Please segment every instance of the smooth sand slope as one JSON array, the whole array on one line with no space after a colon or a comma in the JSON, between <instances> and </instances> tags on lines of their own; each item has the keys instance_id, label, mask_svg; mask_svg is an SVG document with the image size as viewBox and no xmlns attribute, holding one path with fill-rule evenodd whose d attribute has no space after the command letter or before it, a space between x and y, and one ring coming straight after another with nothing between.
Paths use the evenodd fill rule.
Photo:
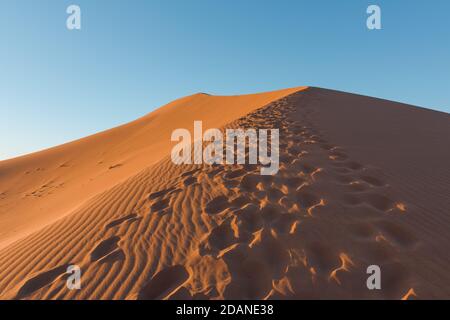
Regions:
<instances>
[{"instance_id":1,"label":"smooth sand slope","mask_svg":"<svg viewBox=\"0 0 450 320\"><path fill-rule=\"evenodd\" d=\"M297 88L272 93L231 97L217 97L201 94L180 99L134 122L69 144L0 163L0 298L9 299L267 299L364 298L371 299L450 298L450 165L450 115L383 100L315 88ZM281 167L277 176L259 176L259 167L252 165L174 165L170 159L170 134L174 128L192 128L194 120L203 120L205 127L280 128ZM69 291L65 285L65 270L69 264L78 264L83 271L82 290ZM369 291L366 286L366 267L373 264L380 265L382 272L382 291Z\"/></svg>"}]
</instances>

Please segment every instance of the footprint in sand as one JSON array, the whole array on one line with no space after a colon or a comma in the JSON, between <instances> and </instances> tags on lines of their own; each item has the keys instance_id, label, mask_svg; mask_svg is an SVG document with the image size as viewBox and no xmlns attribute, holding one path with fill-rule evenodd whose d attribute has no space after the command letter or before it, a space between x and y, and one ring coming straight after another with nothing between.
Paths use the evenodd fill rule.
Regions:
<instances>
[{"instance_id":1,"label":"footprint in sand","mask_svg":"<svg viewBox=\"0 0 450 320\"><path fill-rule=\"evenodd\" d=\"M342 184L350 184L350 183L355 181L355 179L351 176L345 174L341 174L336 176L336 181Z\"/></svg>"},{"instance_id":2,"label":"footprint in sand","mask_svg":"<svg viewBox=\"0 0 450 320\"><path fill-rule=\"evenodd\" d=\"M223 196L219 196L215 198L208 202L205 208L205 212L212 215L217 214L223 211L228 208L229 204L227 197Z\"/></svg>"},{"instance_id":3,"label":"footprint in sand","mask_svg":"<svg viewBox=\"0 0 450 320\"><path fill-rule=\"evenodd\" d=\"M359 196L352 194L344 194L342 198L343 203L351 206L357 206L363 203L363 201Z\"/></svg>"},{"instance_id":4,"label":"footprint in sand","mask_svg":"<svg viewBox=\"0 0 450 320\"><path fill-rule=\"evenodd\" d=\"M263 216L260 211L260 208L254 204L248 204L237 210L233 212L236 217L236 221L235 219L234 224L237 234L240 236L255 232L263 227L264 223Z\"/></svg>"},{"instance_id":5,"label":"footprint in sand","mask_svg":"<svg viewBox=\"0 0 450 320\"><path fill-rule=\"evenodd\" d=\"M227 266L231 276L230 280L225 289L223 295L225 299L263 299L268 295L272 288L272 281L281 277L286 270L289 258L288 252L284 249L282 244L275 238L269 230L261 230L255 234L250 245L244 244L236 244L222 251L218 258L223 259Z\"/></svg>"},{"instance_id":6,"label":"footprint in sand","mask_svg":"<svg viewBox=\"0 0 450 320\"><path fill-rule=\"evenodd\" d=\"M230 246L238 240L235 236L235 233L230 225L231 221L225 221L220 225L213 228L207 236L204 242L199 247L199 251L202 256L208 254L212 254L216 255L222 250Z\"/></svg>"},{"instance_id":7,"label":"footprint in sand","mask_svg":"<svg viewBox=\"0 0 450 320\"><path fill-rule=\"evenodd\" d=\"M126 222L132 222L142 219L136 214L131 214L115 220L114 220L106 225L105 228L105 229L109 229L122 224Z\"/></svg>"},{"instance_id":8,"label":"footprint in sand","mask_svg":"<svg viewBox=\"0 0 450 320\"><path fill-rule=\"evenodd\" d=\"M376 228L370 223L364 222L358 222L350 224L347 227L350 235L351 235L357 239L373 239L375 236L377 232Z\"/></svg>"},{"instance_id":9,"label":"footprint in sand","mask_svg":"<svg viewBox=\"0 0 450 320\"><path fill-rule=\"evenodd\" d=\"M181 176L182 178L189 177L193 176L201 170L199 169L193 169L195 170L191 170L182 174Z\"/></svg>"},{"instance_id":10,"label":"footprint in sand","mask_svg":"<svg viewBox=\"0 0 450 320\"><path fill-rule=\"evenodd\" d=\"M150 207L150 211L153 212L159 212L164 210L169 207L170 199L162 199L153 203Z\"/></svg>"},{"instance_id":11,"label":"footprint in sand","mask_svg":"<svg viewBox=\"0 0 450 320\"><path fill-rule=\"evenodd\" d=\"M278 234L295 234L299 225L300 221L296 215L290 214L284 213L286 214L282 214L273 222L272 227L276 232Z\"/></svg>"},{"instance_id":12,"label":"footprint in sand","mask_svg":"<svg viewBox=\"0 0 450 320\"><path fill-rule=\"evenodd\" d=\"M124 254L123 250L117 245L121 239L119 236L114 236L100 242L90 254L90 260L93 262L98 261L102 262L113 259L114 260L119 258L123 258Z\"/></svg>"},{"instance_id":13,"label":"footprint in sand","mask_svg":"<svg viewBox=\"0 0 450 320\"><path fill-rule=\"evenodd\" d=\"M252 201L248 196L244 195L240 195L236 197L230 199L230 207L233 208L238 208L248 204L253 202Z\"/></svg>"},{"instance_id":14,"label":"footprint in sand","mask_svg":"<svg viewBox=\"0 0 450 320\"><path fill-rule=\"evenodd\" d=\"M190 276L189 272L185 267L180 265L176 265L168 268L166 268L154 275L148 283L139 291L138 296L138 300L153 300L169 298L173 294L185 284L189 280Z\"/></svg>"},{"instance_id":15,"label":"footprint in sand","mask_svg":"<svg viewBox=\"0 0 450 320\"><path fill-rule=\"evenodd\" d=\"M303 208L307 211L308 215L312 216L313 212L313 210L320 206L324 206L325 205L325 201L311 191L310 192L307 188L303 188L297 192L296 197L302 208Z\"/></svg>"},{"instance_id":16,"label":"footprint in sand","mask_svg":"<svg viewBox=\"0 0 450 320\"><path fill-rule=\"evenodd\" d=\"M350 174L352 171L350 169L342 167L337 167L339 168L334 169L335 172L339 174Z\"/></svg>"},{"instance_id":17,"label":"footprint in sand","mask_svg":"<svg viewBox=\"0 0 450 320\"><path fill-rule=\"evenodd\" d=\"M297 160L297 156L295 155L284 153L280 155L279 160L280 164L290 164L295 160Z\"/></svg>"},{"instance_id":18,"label":"footprint in sand","mask_svg":"<svg viewBox=\"0 0 450 320\"><path fill-rule=\"evenodd\" d=\"M305 174L310 175L317 171L319 168L308 163L302 162L297 162L297 166L298 165L300 170Z\"/></svg>"},{"instance_id":19,"label":"footprint in sand","mask_svg":"<svg viewBox=\"0 0 450 320\"><path fill-rule=\"evenodd\" d=\"M157 198L161 197L165 195L170 195L177 192L182 191L179 189L174 188L176 187L173 187L163 190L152 193L148 196L148 200L153 200Z\"/></svg>"},{"instance_id":20,"label":"footprint in sand","mask_svg":"<svg viewBox=\"0 0 450 320\"><path fill-rule=\"evenodd\" d=\"M315 142L324 145L322 144L327 144L328 142L320 136L316 134L310 137L311 140L315 141Z\"/></svg>"},{"instance_id":21,"label":"footprint in sand","mask_svg":"<svg viewBox=\"0 0 450 320\"><path fill-rule=\"evenodd\" d=\"M115 169L119 168L123 166L123 164L119 163L120 164L111 165L109 168L109 170Z\"/></svg>"},{"instance_id":22,"label":"footprint in sand","mask_svg":"<svg viewBox=\"0 0 450 320\"><path fill-rule=\"evenodd\" d=\"M211 179L215 177L220 173L224 171L223 167L220 167L216 168L215 166L211 166L211 169L206 172L207 176Z\"/></svg>"},{"instance_id":23,"label":"footprint in sand","mask_svg":"<svg viewBox=\"0 0 450 320\"><path fill-rule=\"evenodd\" d=\"M342 161L348 159L348 157L344 152L336 150L334 150L329 153L329 159L335 161Z\"/></svg>"},{"instance_id":24,"label":"footprint in sand","mask_svg":"<svg viewBox=\"0 0 450 320\"><path fill-rule=\"evenodd\" d=\"M238 169L236 170L232 170L226 173L224 176L225 179L235 179L244 175L247 173L246 170L242 169Z\"/></svg>"},{"instance_id":25,"label":"footprint in sand","mask_svg":"<svg viewBox=\"0 0 450 320\"><path fill-rule=\"evenodd\" d=\"M360 179L368 183L373 186L377 187L381 187L385 185L385 183L380 179L374 177L368 176L364 175L366 176L361 176Z\"/></svg>"},{"instance_id":26,"label":"footprint in sand","mask_svg":"<svg viewBox=\"0 0 450 320\"><path fill-rule=\"evenodd\" d=\"M265 204L264 202L260 210L260 214L263 219L264 219L265 223L271 223L275 220L281 215L283 211L283 207L275 203L266 202Z\"/></svg>"},{"instance_id":27,"label":"footprint in sand","mask_svg":"<svg viewBox=\"0 0 450 320\"><path fill-rule=\"evenodd\" d=\"M381 220L376 223L378 228L387 239L391 240L397 244L403 247L409 247L413 246L417 243L417 239L414 234L404 227L394 222L386 220Z\"/></svg>"},{"instance_id":28,"label":"footprint in sand","mask_svg":"<svg viewBox=\"0 0 450 320\"><path fill-rule=\"evenodd\" d=\"M411 274L405 266L397 262L388 262L380 265L382 272L381 282L382 292L385 299L401 299L410 287L410 278Z\"/></svg>"},{"instance_id":29,"label":"footprint in sand","mask_svg":"<svg viewBox=\"0 0 450 320\"><path fill-rule=\"evenodd\" d=\"M243 189L247 191L253 191L257 190L257 186L261 179L257 174L249 173L248 173L241 179L240 184Z\"/></svg>"},{"instance_id":30,"label":"footprint in sand","mask_svg":"<svg viewBox=\"0 0 450 320\"><path fill-rule=\"evenodd\" d=\"M346 162L334 162L333 165L334 166L338 168L343 168L348 169L353 171L357 171L363 169L363 167L360 163L352 161L348 161Z\"/></svg>"},{"instance_id":31,"label":"footprint in sand","mask_svg":"<svg viewBox=\"0 0 450 320\"><path fill-rule=\"evenodd\" d=\"M183 184L186 188L187 187L196 183L197 183L198 179L195 177L191 176L186 178L183 180Z\"/></svg>"},{"instance_id":32,"label":"footprint in sand","mask_svg":"<svg viewBox=\"0 0 450 320\"><path fill-rule=\"evenodd\" d=\"M316 271L321 273L324 275L329 275L336 265L339 265L340 261L339 255L339 251L326 244L321 242L312 242L306 246L306 256L308 257L309 263Z\"/></svg>"},{"instance_id":33,"label":"footprint in sand","mask_svg":"<svg viewBox=\"0 0 450 320\"><path fill-rule=\"evenodd\" d=\"M398 251L391 243L383 239L383 240L372 241L370 242L366 242L361 246L361 250L360 257L364 258L367 265L375 264L378 265L381 263L386 263L394 261Z\"/></svg>"},{"instance_id":34,"label":"footprint in sand","mask_svg":"<svg viewBox=\"0 0 450 320\"><path fill-rule=\"evenodd\" d=\"M242 169L247 173L258 171L259 171L259 166L256 164L245 164L241 165Z\"/></svg>"},{"instance_id":35,"label":"footprint in sand","mask_svg":"<svg viewBox=\"0 0 450 320\"><path fill-rule=\"evenodd\" d=\"M66 273L68 265L64 265L55 268L48 271L44 271L28 280L23 284L16 295L15 299L22 299L47 286L51 284L58 278Z\"/></svg>"},{"instance_id":36,"label":"footprint in sand","mask_svg":"<svg viewBox=\"0 0 450 320\"><path fill-rule=\"evenodd\" d=\"M389 198L388 197L381 194L373 193L369 193L364 196L365 202L377 209L386 212L392 210L396 205L394 201Z\"/></svg>"},{"instance_id":37,"label":"footprint in sand","mask_svg":"<svg viewBox=\"0 0 450 320\"><path fill-rule=\"evenodd\" d=\"M321 148L324 150L329 151L333 149L334 148L336 147L334 145L326 144L321 144Z\"/></svg>"},{"instance_id":38,"label":"footprint in sand","mask_svg":"<svg viewBox=\"0 0 450 320\"><path fill-rule=\"evenodd\" d=\"M292 156L295 157L302 156L304 152L303 148L302 148L297 145L293 145L287 149L287 153Z\"/></svg>"},{"instance_id":39,"label":"footprint in sand","mask_svg":"<svg viewBox=\"0 0 450 320\"><path fill-rule=\"evenodd\" d=\"M285 195L280 189L276 188L270 188L266 191L267 193L267 199L271 202L279 202L281 198L283 198Z\"/></svg>"},{"instance_id":40,"label":"footprint in sand","mask_svg":"<svg viewBox=\"0 0 450 320\"><path fill-rule=\"evenodd\" d=\"M351 182L346 186L348 190L349 191L351 192L358 193L366 191L369 188L365 184L358 181L354 181L352 182Z\"/></svg>"}]
</instances>

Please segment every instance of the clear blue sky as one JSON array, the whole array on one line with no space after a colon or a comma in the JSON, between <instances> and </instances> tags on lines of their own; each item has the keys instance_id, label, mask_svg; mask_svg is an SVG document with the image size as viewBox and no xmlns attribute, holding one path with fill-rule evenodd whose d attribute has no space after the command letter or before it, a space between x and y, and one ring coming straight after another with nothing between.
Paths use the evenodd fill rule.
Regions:
<instances>
[{"instance_id":1,"label":"clear blue sky","mask_svg":"<svg viewBox=\"0 0 450 320\"><path fill-rule=\"evenodd\" d=\"M370 95L450 112L450 0L421 1L417 0L376 1L352 0L340 1L226 0L136 0L130 1L120 0L0 0L0 160L73 140L135 119L176 98L198 92L227 95L265 91L303 85L317 86ZM369 31L366 27L366 9L369 4L378 4L382 10L382 31ZM71 4L78 4L82 11L82 31L69 31L66 27L66 8Z\"/></svg>"}]
</instances>

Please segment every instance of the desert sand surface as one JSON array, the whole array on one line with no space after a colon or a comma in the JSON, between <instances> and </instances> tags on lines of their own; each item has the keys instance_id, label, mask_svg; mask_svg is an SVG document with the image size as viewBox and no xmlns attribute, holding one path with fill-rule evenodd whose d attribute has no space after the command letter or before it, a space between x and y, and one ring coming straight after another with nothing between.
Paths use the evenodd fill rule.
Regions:
<instances>
[{"instance_id":1,"label":"desert sand surface","mask_svg":"<svg viewBox=\"0 0 450 320\"><path fill-rule=\"evenodd\" d=\"M0 299L450 299L450 115L394 102L319 88L300 87L267 93L227 97L198 94L177 100L131 123L67 144L18 158L0 162ZM280 171L275 176L261 176L258 165L174 165L170 157L172 131L177 128L193 129L193 120L202 120L205 128L280 128ZM66 268L74 263L82 269L82 289L68 290ZM366 267L380 265L382 290L368 290Z\"/></svg>"},{"instance_id":2,"label":"desert sand surface","mask_svg":"<svg viewBox=\"0 0 450 320\"><path fill-rule=\"evenodd\" d=\"M205 126L219 128L257 108L303 88L293 88L269 93L228 97L220 97L203 94L197 94L177 100L131 123L79 140L47 150L11 160L0 162L0 223L5 228L0 228L0 248L35 231L52 222L69 214L92 197L110 188L156 163L169 154L172 146L170 138L173 130L177 128L192 129L194 120L203 119Z\"/></svg>"}]
</instances>

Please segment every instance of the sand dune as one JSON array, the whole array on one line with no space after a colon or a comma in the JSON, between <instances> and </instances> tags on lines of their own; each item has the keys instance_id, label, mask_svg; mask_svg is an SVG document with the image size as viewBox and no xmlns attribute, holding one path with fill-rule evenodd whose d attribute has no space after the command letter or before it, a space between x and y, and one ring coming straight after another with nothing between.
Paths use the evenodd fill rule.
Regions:
<instances>
[{"instance_id":1,"label":"sand dune","mask_svg":"<svg viewBox=\"0 0 450 320\"><path fill-rule=\"evenodd\" d=\"M203 119L206 126L220 127L231 121L244 115L253 110L302 88L295 88L260 94L225 97L212 96L205 94L198 94L177 100L131 123L73 142L47 150L0 163L0 221L7 227L0 230L0 248L72 212L91 198L160 160L169 153L172 145L169 137L175 128L191 128L194 120Z\"/></svg>"},{"instance_id":2,"label":"sand dune","mask_svg":"<svg viewBox=\"0 0 450 320\"><path fill-rule=\"evenodd\" d=\"M449 216L450 200L450 115L383 100L316 88L296 88L271 93L231 97L217 97L201 94L180 99L134 122L69 144L0 163L0 299L375 299L450 298ZM192 128L193 120L203 120L206 127L231 128L280 128L280 172L274 176L261 176L257 165L174 165L170 158L170 134L174 128ZM65 269L72 264L79 265L83 273L81 290L67 290ZM382 269L382 290L368 291L366 267L375 264Z\"/></svg>"}]
</instances>

